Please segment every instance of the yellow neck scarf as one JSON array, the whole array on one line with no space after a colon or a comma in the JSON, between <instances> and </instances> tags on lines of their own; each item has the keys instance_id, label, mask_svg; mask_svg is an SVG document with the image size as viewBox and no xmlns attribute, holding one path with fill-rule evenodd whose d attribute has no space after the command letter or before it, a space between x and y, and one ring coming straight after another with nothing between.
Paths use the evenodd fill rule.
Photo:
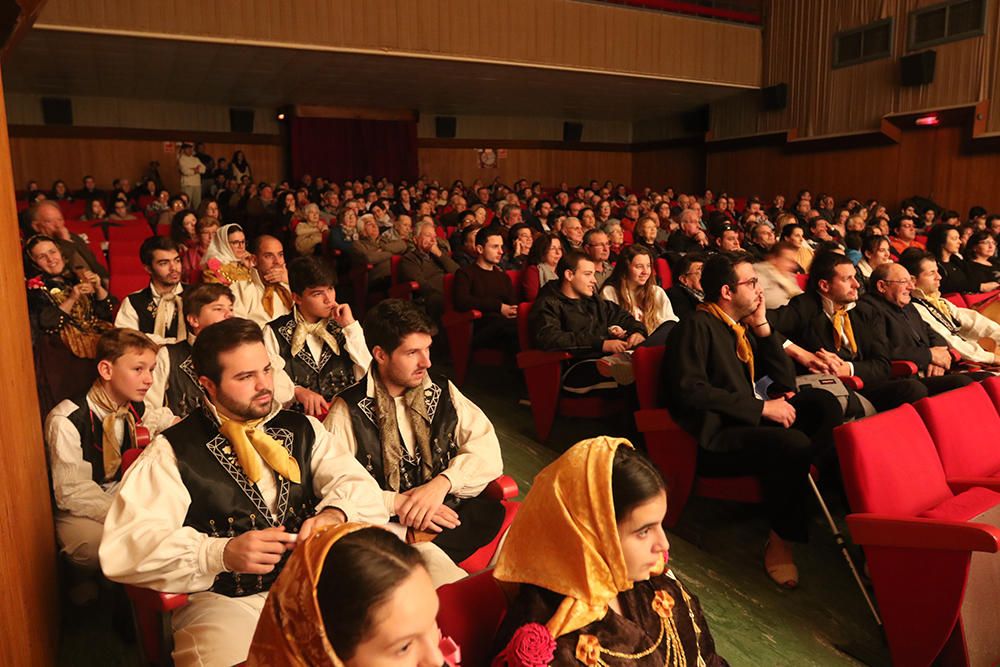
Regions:
<instances>
[{"instance_id":1,"label":"yellow neck scarf","mask_svg":"<svg viewBox=\"0 0 1000 667\"><path fill-rule=\"evenodd\" d=\"M253 454L254 449L266 463L280 476L294 483L301 483L301 473L298 463L283 445L259 428L265 419L242 421L232 420L220 414L220 432L231 445L244 472L251 482L256 483L261 479L263 473L259 458Z\"/></svg>"},{"instance_id":2,"label":"yellow neck scarf","mask_svg":"<svg viewBox=\"0 0 1000 667\"><path fill-rule=\"evenodd\" d=\"M949 307L949 302L945 299L941 297L940 293L934 294L929 294L918 289L913 289L914 294L920 297L933 307L942 315L947 318L951 319L952 317L951 309Z\"/></svg>"},{"instance_id":3,"label":"yellow neck scarf","mask_svg":"<svg viewBox=\"0 0 1000 667\"><path fill-rule=\"evenodd\" d=\"M171 291L160 296L156 309L153 334L161 338L165 338L167 329L174 316L177 315L177 327L176 340L180 341L186 339L186 326L182 306L181 296Z\"/></svg>"},{"instance_id":4,"label":"yellow neck scarf","mask_svg":"<svg viewBox=\"0 0 1000 667\"><path fill-rule=\"evenodd\" d=\"M289 289L282 284L278 283L265 286L262 301L263 308L269 317L273 317L274 313L274 297L277 296L287 310L292 308L292 297Z\"/></svg>"},{"instance_id":5,"label":"yellow neck scarf","mask_svg":"<svg viewBox=\"0 0 1000 667\"><path fill-rule=\"evenodd\" d=\"M115 424L119 418L124 419L126 431L131 439L132 446L136 446L136 422L128 401L120 405L116 405L99 382L95 382L89 391L87 396L96 406L107 414L102 421L102 446L104 478L109 481L115 478L121 464L121 443L115 438Z\"/></svg>"},{"instance_id":6,"label":"yellow neck scarf","mask_svg":"<svg viewBox=\"0 0 1000 667\"><path fill-rule=\"evenodd\" d=\"M832 316L832 320L834 331L834 340L835 349L839 351L842 346L845 336L852 354L856 354L858 349L854 335L849 313L845 307L840 307L835 309Z\"/></svg>"},{"instance_id":7,"label":"yellow neck scarf","mask_svg":"<svg viewBox=\"0 0 1000 667\"><path fill-rule=\"evenodd\" d=\"M340 347L336 339L327 328L328 319L322 319L314 323L310 323L305 320L300 311L296 308L293 313L296 326L292 336L291 351L292 356L297 356L305 346L308 335L313 335L321 339L336 355L340 355Z\"/></svg>"},{"instance_id":8,"label":"yellow neck scarf","mask_svg":"<svg viewBox=\"0 0 1000 667\"><path fill-rule=\"evenodd\" d=\"M699 310L706 312L723 322L732 330L736 337L736 354L738 359L747 366L751 384L755 379L754 354L745 327L732 319L715 303L703 303L698 306Z\"/></svg>"}]
</instances>

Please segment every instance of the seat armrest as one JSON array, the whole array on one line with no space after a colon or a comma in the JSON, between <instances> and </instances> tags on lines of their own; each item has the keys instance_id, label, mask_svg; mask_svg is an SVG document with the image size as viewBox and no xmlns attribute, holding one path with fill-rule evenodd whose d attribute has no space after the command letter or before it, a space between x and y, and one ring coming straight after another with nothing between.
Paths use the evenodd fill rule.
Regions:
<instances>
[{"instance_id":1,"label":"seat armrest","mask_svg":"<svg viewBox=\"0 0 1000 667\"><path fill-rule=\"evenodd\" d=\"M915 376L918 374L918 368L914 362L905 360L891 360L891 377L896 378L905 378Z\"/></svg>"},{"instance_id":2,"label":"seat armrest","mask_svg":"<svg viewBox=\"0 0 1000 667\"><path fill-rule=\"evenodd\" d=\"M442 326L447 327L465 323L481 319L483 316L482 312L475 310L467 311L449 311L442 314Z\"/></svg>"},{"instance_id":3,"label":"seat armrest","mask_svg":"<svg viewBox=\"0 0 1000 667\"><path fill-rule=\"evenodd\" d=\"M656 408L654 409L643 409L635 412L635 419L638 431L643 433L678 431L682 430L671 417L668 410L664 408Z\"/></svg>"},{"instance_id":4,"label":"seat armrest","mask_svg":"<svg viewBox=\"0 0 1000 667\"><path fill-rule=\"evenodd\" d=\"M560 363L563 361L571 359L572 355L568 352L556 351L544 351L531 349L523 351L517 354L518 367L522 369L533 367Z\"/></svg>"},{"instance_id":5,"label":"seat armrest","mask_svg":"<svg viewBox=\"0 0 1000 667\"><path fill-rule=\"evenodd\" d=\"M519 488L516 481L511 477L507 475L502 475L489 483L486 488L485 492L489 498L496 500L509 500L519 495Z\"/></svg>"},{"instance_id":6,"label":"seat armrest","mask_svg":"<svg viewBox=\"0 0 1000 667\"><path fill-rule=\"evenodd\" d=\"M842 380L845 386L855 391L859 391L864 388L864 383L859 376L849 376L842 378Z\"/></svg>"},{"instance_id":7,"label":"seat armrest","mask_svg":"<svg viewBox=\"0 0 1000 667\"><path fill-rule=\"evenodd\" d=\"M993 553L1000 551L1000 529L986 524L913 517L902 518L894 515L866 514L848 514L847 523L851 537L856 544L864 546L892 547L925 550L970 551Z\"/></svg>"}]
</instances>

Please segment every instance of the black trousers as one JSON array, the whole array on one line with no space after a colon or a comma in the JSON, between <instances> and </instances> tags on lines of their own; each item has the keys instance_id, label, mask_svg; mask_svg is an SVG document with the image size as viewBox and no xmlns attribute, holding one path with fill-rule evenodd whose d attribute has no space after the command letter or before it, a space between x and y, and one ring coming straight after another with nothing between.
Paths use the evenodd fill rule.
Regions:
<instances>
[{"instance_id":1,"label":"black trousers","mask_svg":"<svg viewBox=\"0 0 1000 667\"><path fill-rule=\"evenodd\" d=\"M796 420L789 429L765 420L758 426L725 427L715 435L710 444L711 449L700 448L698 454L698 470L701 475L719 477L754 475L760 479L764 507L772 530L784 540L806 542L809 535L807 530L809 485L807 478L812 463L833 449L832 429L843 422L843 413L838 400L826 391L808 388L802 390L788 401L796 408Z\"/></svg>"},{"instance_id":2,"label":"black trousers","mask_svg":"<svg viewBox=\"0 0 1000 667\"><path fill-rule=\"evenodd\" d=\"M869 400L878 412L890 410L907 403L911 403L926 397L929 392L929 386L920 380L916 379L904 378L906 379L893 379L877 383L871 386L865 386L859 393Z\"/></svg>"},{"instance_id":3,"label":"black trousers","mask_svg":"<svg viewBox=\"0 0 1000 667\"><path fill-rule=\"evenodd\" d=\"M475 349L500 349L513 357L519 349L517 325L517 320L505 317L497 313L485 313L483 318L474 322L472 344Z\"/></svg>"}]
</instances>

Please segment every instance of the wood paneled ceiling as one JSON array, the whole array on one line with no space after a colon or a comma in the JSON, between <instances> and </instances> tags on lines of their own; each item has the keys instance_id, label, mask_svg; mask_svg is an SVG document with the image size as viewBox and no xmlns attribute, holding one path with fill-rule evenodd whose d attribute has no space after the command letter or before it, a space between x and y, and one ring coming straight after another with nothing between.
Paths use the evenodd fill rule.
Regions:
<instances>
[{"instance_id":1,"label":"wood paneled ceiling","mask_svg":"<svg viewBox=\"0 0 1000 667\"><path fill-rule=\"evenodd\" d=\"M210 103L262 108L293 104L416 110L420 113L552 117L633 121L660 118L686 111L740 92L735 87L554 69L437 59L402 57L112 35L35 28L15 46L4 65L4 86L7 91L58 96L78 95Z\"/></svg>"}]
</instances>

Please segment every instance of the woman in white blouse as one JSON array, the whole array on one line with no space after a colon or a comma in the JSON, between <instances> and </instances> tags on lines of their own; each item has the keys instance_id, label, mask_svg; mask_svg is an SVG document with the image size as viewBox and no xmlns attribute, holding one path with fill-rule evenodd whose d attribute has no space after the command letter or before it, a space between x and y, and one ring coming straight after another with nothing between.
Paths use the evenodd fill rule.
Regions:
<instances>
[{"instance_id":1,"label":"woman in white blouse","mask_svg":"<svg viewBox=\"0 0 1000 667\"><path fill-rule=\"evenodd\" d=\"M656 282L652 275L653 257L648 249L639 245L631 245L622 250L614 270L601 291L602 297L619 305L644 325L649 334L646 339L646 345L662 345L674 323L678 321L666 292Z\"/></svg>"}]
</instances>

